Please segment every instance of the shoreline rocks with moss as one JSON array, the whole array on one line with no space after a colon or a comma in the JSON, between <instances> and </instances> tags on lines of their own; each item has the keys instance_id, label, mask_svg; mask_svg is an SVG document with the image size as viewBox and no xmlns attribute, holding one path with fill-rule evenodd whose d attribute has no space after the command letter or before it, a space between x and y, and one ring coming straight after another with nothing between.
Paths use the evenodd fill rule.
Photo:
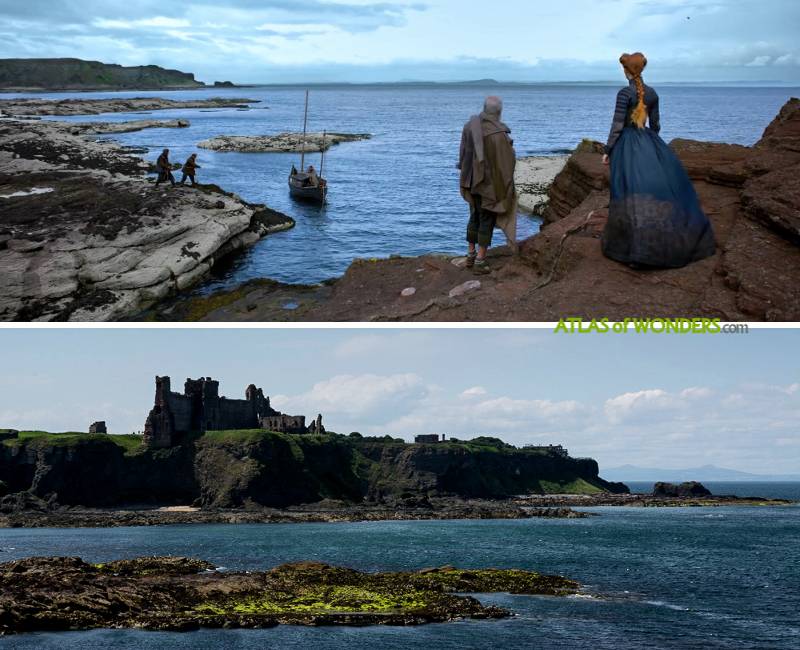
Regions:
<instances>
[{"instance_id":1,"label":"shoreline rocks with moss","mask_svg":"<svg viewBox=\"0 0 800 650\"><path fill-rule=\"evenodd\" d=\"M249 136L218 136L197 143L199 148L223 152L255 153L300 152L312 153L326 151L332 147L341 143L358 141L370 139L371 135L367 134L321 133L308 133L305 137L305 147L302 133L280 133L273 135Z\"/></svg>"},{"instance_id":2,"label":"shoreline rocks with moss","mask_svg":"<svg viewBox=\"0 0 800 650\"><path fill-rule=\"evenodd\" d=\"M475 598L464 594L505 592L526 595L564 596L576 593L581 585L569 578L516 569L458 569L450 566L406 572L369 573L313 562L288 563L267 571L221 572L208 562L191 558L151 557L92 564L76 557L33 557L0 564L0 634L105 628L141 628L149 630L187 631L201 628L262 628L280 625L415 625L464 619L504 618L512 614L506 609L485 605Z\"/></svg>"}]
</instances>

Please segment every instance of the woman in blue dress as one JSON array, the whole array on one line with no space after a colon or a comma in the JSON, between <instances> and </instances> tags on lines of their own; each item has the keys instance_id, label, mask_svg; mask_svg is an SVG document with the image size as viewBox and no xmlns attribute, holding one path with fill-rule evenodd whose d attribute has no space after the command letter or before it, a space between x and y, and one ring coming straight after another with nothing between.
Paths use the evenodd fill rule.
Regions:
<instances>
[{"instance_id":1,"label":"woman in blue dress","mask_svg":"<svg viewBox=\"0 0 800 650\"><path fill-rule=\"evenodd\" d=\"M643 82L642 73L648 62L643 53L623 54L620 60L630 85L618 92L615 115L603 162L610 165L610 200L609 216L602 240L603 252L607 257L635 267L678 268L713 255L716 249L712 227L701 207L695 190L680 160L659 136L660 126L659 101L657 93Z\"/></svg>"}]
</instances>

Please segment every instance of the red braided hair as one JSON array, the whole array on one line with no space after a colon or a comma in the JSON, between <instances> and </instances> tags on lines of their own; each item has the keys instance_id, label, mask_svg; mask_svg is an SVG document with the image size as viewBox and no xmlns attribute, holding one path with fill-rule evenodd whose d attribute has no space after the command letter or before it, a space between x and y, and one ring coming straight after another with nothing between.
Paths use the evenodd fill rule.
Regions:
<instances>
[{"instance_id":1,"label":"red braided hair","mask_svg":"<svg viewBox=\"0 0 800 650\"><path fill-rule=\"evenodd\" d=\"M645 102L645 90L642 78L642 73L647 64L647 59L643 54L638 52L633 54L623 54L620 58L620 62L625 70L630 74L636 85L637 90L638 102L631 116L632 122L638 128L643 129L647 121L648 114Z\"/></svg>"}]
</instances>

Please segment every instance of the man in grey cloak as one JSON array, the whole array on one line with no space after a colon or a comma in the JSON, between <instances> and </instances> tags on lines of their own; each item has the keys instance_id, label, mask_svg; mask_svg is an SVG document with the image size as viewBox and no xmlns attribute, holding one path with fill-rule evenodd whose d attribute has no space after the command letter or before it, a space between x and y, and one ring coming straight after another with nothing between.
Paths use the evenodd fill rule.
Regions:
<instances>
[{"instance_id":1,"label":"man in grey cloak","mask_svg":"<svg viewBox=\"0 0 800 650\"><path fill-rule=\"evenodd\" d=\"M491 243L494 228L499 227L503 230L511 248L516 252L516 225L517 197L514 181L516 157L509 129L501 120L502 102L499 97L491 96L486 99L483 112L470 118L464 127L461 140L459 162L461 195L470 204L470 217L467 229L467 241L469 245L467 268L474 268L476 273L489 273L485 255Z\"/></svg>"}]
</instances>

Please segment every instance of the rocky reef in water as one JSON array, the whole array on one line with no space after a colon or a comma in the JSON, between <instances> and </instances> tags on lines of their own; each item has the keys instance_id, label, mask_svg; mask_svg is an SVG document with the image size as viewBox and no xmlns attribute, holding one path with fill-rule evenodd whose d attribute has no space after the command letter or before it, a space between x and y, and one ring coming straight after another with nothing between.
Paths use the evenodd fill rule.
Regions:
<instances>
[{"instance_id":1,"label":"rocky reef in water","mask_svg":"<svg viewBox=\"0 0 800 650\"><path fill-rule=\"evenodd\" d=\"M192 437L183 444L167 449L142 448L141 437L98 434L49 434L41 432L22 433L0 442L0 510L8 515L28 511L56 512L56 506L117 508L128 504L187 504L212 510L236 508L287 508L301 504L320 504L320 508L294 512L323 520L384 518L388 510L406 508L409 518L436 518L435 512L449 512L471 518L516 518L525 515L519 509L491 503L463 503L462 499L498 499L526 493L596 493L628 490L624 485L603 481L594 460L574 458L546 449L519 449L484 439L433 444L410 444L390 439L373 439L339 435L293 435L256 430L248 431L210 432ZM372 504L372 511L347 512L347 505ZM270 513L260 513L267 521Z\"/></svg>"},{"instance_id":2,"label":"rocky reef in water","mask_svg":"<svg viewBox=\"0 0 800 650\"><path fill-rule=\"evenodd\" d=\"M81 630L107 627L183 631L205 628L265 628L280 625L415 625L464 619L504 618L511 615L510 610L482 604L476 598L462 594L503 592L527 595L563 596L576 593L580 584L564 577L516 569L459 569L449 566L411 572L369 573L313 562L285 564L267 571L229 572L217 571L212 563L194 558L150 557L91 564L77 558L62 557L40 558L35 557L0 564L0 635L40 631Z\"/></svg>"},{"instance_id":3,"label":"rocky reef in water","mask_svg":"<svg viewBox=\"0 0 800 650\"><path fill-rule=\"evenodd\" d=\"M253 205L212 185L170 188L167 183L158 188L146 175L151 166L114 143L92 141L85 134L165 125L138 121L106 128L102 125L4 119L0 121L0 275L0 320L32 321L39 320L107 321L128 318L159 300L186 289L202 279L220 259L248 247L267 234L292 227L295 221L262 205Z\"/></svg>"},{"instance_id":4,"label":"rocky reef in water","mask_svg":"<svg viewBox=\"0 0 800 650\"><path fill-rule=\"evenodd\" d=\"M199 148L223 152L257 153L272 152L321 152L341 143L371 139L371 134L319 133L307 133L304 139L303 133L280 133L273 135L249 136L217 136L197 143Z\"/></svg>"},{"instance_id":5,"label":"rocky reef in water","mask_svg":"<svg viewBox=\"0 0 800 650\"><path fill-rule=\"evenodd\" d=\"M196 80L193 74L165 68L154 65L124 67L120 65L70 58L49 59L45 58L33 58L31 59L0 59L0 89L7 91L34 90L51 91L127 90L189 89L204 88L205 84Z\"/></svg>"},{"instance_id":6,"label":"rocky reef in water","mask_svg":"<svg viewBox=\"0 0 800 650\"><path fill-rule=\"evenodd\" d=\"M202 110L221 109L249 109L251 104L259 103L258 100L235 98L217 98L190 100L177 100L153 97L133 98L119 98L93 99L89 98L45 99L17 98L0 100L0 117L28 117L94 115L109 113L137 113L173 109L198 109Z\"/></svg>"},{"instance_id":7,"label":"rocky reef in water","mask_svg":"<svg viewBox=\"0 0 800 650\"><path fill-rule=\"evenodd\" d=\"M255 281L229 292L220 292L209 297L169 303L169 318L216 321L519 321L524 322L555 321L569 317L620 320L627 318L717 318L730 321L800 321L800 99L792 99L784 106L754 147L677 140L670 143L688 170L715 231L718 247L716 255L681 269L637 271L603 256L599 240L609 214L608 168L602 165L600 149L586 142L571 156L550 189L543 232L520 243L518 255L504 246L489 252L490 274L476 278L464 266L464 259L438 255L380 260L355 260L341 279L315 287L284 285L269 281ZM288 301L298 306L290 312L281 308ZM158 308L151 316L160 319Z\"/></svg>"},{"instance_id":8,"label":"rocky reef in water","mask_svg":"<svg viewBox=\"0 0 800 650\"><path fill-rule=\"evenodd\" d=\"M666 482L655 482L653 490L653 497L669 497L673 498L694 497L709 497L713 495L707 488L697 481L689 481L678 484Z\"/></svg>"}]
</instances>

